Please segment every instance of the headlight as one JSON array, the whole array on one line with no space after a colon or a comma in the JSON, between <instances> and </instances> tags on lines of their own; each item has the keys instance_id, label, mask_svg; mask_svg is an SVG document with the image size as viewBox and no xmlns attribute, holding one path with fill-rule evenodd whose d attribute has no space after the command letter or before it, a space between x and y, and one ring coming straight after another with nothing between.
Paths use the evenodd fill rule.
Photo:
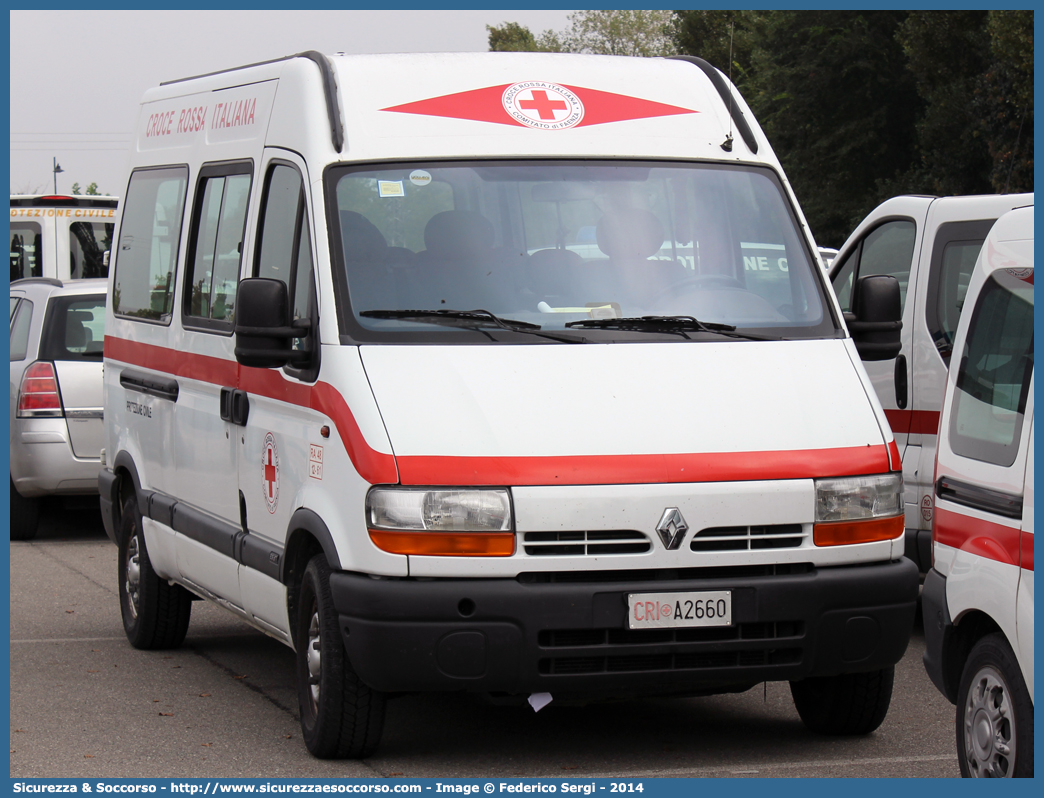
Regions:
<instances>
[{"instance_id":1,"label":"headlight","mask_svg":"<svg viewBox=\"0 0 1044 798\"><path fill-rule=\"evenodd\" d=\"M372 488L367 496L366 509L370 537L378 548L392 553L434 556L509 556L514 553L515 541L510 496L506 489L482 489L468 490L434 489Z\"/></svg>"},{"instance_id":2,"label":"headlight","mask_svg":"<svg viewBox=\"0 0 1044 798\"><path fill-rule=\"evenodd\" d=\"M819 546L852 544L894 539L903 534L904 526L903 481L900 473L816 480L816 499L814 541Z\"/></svg>"}]
</instances>

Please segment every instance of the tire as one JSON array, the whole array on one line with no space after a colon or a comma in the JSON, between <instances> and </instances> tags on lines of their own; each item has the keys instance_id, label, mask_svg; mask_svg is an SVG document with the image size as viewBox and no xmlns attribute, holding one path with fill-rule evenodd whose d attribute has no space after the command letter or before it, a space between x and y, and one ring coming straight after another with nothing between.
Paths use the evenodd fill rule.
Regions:
<instances>
[{"instance_id":1,"label":"tire","mask_svg":"<svg viewBox=\"0 0 1044 798\"><path fill-rule=\"evenodd\" d=\"M11 478L11 493L10 504L11 514L10 539L20 541L29 540L35 538L38 526L40 506L40 499L24 497L18 492Z\"/></svg>"},{"instance_id":2,"label":"tire","mask_svg":"<svg viewBox=\"0 0 1044 798\"><path fill-rule=\"evenodd\" d=\"M1018 663L1010 646L1002 634L995 633L982 638L972 649L961 676L957 697L956 744L962 777L1033 777L1033 706Z\"/></svg>"},{"instance_id":3,"label":"tire","mask_svg":"<svg viewBox=\"0 0 1044 798\"><path fill-rule=\"evenodd\" d=\"M118 570L118 586L122 619L127 638L135 648L146 650L176 648L184 641L190 620L192 598L190 592L178 585L173 585L156 575L149 558L136 498L132 495L124 505L120 526Z\"/></svg>"},{"instance_id":4,"label":"tire","mask_svg":"<svg viewBox=\"0 0 1044 798\"><path fill-rule=\"evenodd\" d=\"M329 584L330 570L324 555L318 554L310 560L303 574L297 607L296 642L296 674L303 736L308 749L315 757L323 759L366 758L376 751L382 734L385 710L385 696L364 684L356 674L347 657L339 631L339 623Z\"/></svg>"},{"instance_id":5,"label":"tire","mask_svg":"<svg viewBox=\"0 0 1044 798\"><path fill-rule=\"evenodd\" d=\"M883 721L889 708L894 678L894 666L876 671L844 674L828 677L814 677L791 683L791 693L800 717L807 728L816 733L830 735L865 735L877 729Z\"/></svg>"}]
</instances>

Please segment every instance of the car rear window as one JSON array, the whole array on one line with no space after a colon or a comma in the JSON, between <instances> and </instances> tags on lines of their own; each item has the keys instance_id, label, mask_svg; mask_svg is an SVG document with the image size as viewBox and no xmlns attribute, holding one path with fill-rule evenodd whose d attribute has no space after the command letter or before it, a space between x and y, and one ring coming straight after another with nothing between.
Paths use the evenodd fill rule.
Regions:
<instances>
[{"instance_id":1,"label":"car rear window","mask_svg":"<svg viewBox=\"0 0 1044 798\"><path fill-rule=\"evenodd\" d=\"M29 334L33 309L33 304L30 300L11 297L12 303L10 330L10 362L25 360L27 354Z\"/></svg>"},{"instance_id":2,"label":"car rear window","mask_svg":"<svg viewBox=\"0 0 1044 798\"><path fill-rule=\"evenodd\" d=\"M102 359L104 339L105 295L100 294L53 297L49 304L42 337L39 357L43 360L60 361L96 360Z\"/></svg>"}]
</instances>

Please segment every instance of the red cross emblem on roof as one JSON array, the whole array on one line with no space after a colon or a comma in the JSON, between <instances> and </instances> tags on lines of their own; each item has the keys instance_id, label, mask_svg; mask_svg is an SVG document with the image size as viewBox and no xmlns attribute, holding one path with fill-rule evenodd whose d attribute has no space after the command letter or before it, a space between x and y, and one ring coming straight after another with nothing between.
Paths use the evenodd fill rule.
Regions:
<instances>
[{"instance_id":1,"label":"red cross emblem on roof","mask_svg":"<svg viewBox=\"0 0 1044 798\"><path fill-rule=\"evenodd\" d=\"M569 106L567 102L560 100L553 100L548 97L545 90L531 90L532 99L528 100L521 100L517 103L519 107L527 110L536 110L541 120L555 120L555 110L568 110Z\"/></svg>"},{"instance_id":2,"label":"red cross emblem on roof","mask_svg":"<svg viewBox=\"0 0 1044 798\"><path fill-rule=\"evenodd\" d=\"M699 113L695 110L630 96L588 88L537 81L524 81L505 85L493 86L430 98L382 109L388 112L444 117L553 130L664 116Z\"/></svg>"}]
</instances>

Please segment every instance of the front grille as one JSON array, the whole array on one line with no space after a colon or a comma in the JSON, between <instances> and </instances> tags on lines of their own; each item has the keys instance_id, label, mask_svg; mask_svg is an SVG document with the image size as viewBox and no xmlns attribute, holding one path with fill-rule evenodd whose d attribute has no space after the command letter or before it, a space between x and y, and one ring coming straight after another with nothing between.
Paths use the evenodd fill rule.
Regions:
<instances>
[{"instance_id":1,"label":"front grille","mask_svg":"<svg viewBox=\"0 0 1044 798\"><path fill-rule=\"evenodd\" d=\"M718 527L703 529L695 535L690 543L690 550L699 552L796 548L800 546L808 536L802 524Z\"/></svg>"},{"instance_id":2,"label":"front grille","mask_svg":"<svg viewBox=\"0 0 1044 798\"><path fill-rule=\"evenodd\" d=\"M694 568L607 570L592 571L528 572L520 573L516 578L520 584L554 583L649 583L684 580L737 579L791 575L810 574L816 569L812 563L769 563L754 565L698 567Z\"/></svg>"},{"instance_id":3,"label":"front grille","mask_svg":"<svg viewBox=\"0 0 1044 798\"><path fill-rule=\"evenodd\" d=\"M633 630L621 628L612 628L569 630L543 630L538 633L538 645L542 648L576 648L606 646L640 646L685 643L760 640L777 640L799 638L805 633L803 621L777 621L744 623L723 627L698 627L674 629L647 629Z\"/></svg>"},{"instance_id":4,"label":"front grille","mask_svg":"<svg viewBox=\"0 0 1044 798\"><path fill-rule=\"evenodd\" d=\"M580 555L596 556L620 554L639 554L648 552L651 547L650 541L643 533L632 530L593 530L587 531L543 532L528 532L524 534L524 550L528 556L547 556Z\"/></svg>"},{"instance_id":5,"label":"front grille","mask_svg":"<svg viewBox=\"0 0 1044 798\"><path fill-rule=\"evenodd\" d=\"M776 666L800 663L802 655L801 640L805 628L801 621L738 624L734 626L664 630L591 629L587 630L544 630L538 633L538 643L549 654L538 660L538 671L543 675L578 675L602 673L624 673ZM708 650L650 651L643 647L693 643L718 643ZM721 650L721 642L738 643L733 650ZM762 641L761 646L748 641Z\"/></svg>"}]
</instances>

